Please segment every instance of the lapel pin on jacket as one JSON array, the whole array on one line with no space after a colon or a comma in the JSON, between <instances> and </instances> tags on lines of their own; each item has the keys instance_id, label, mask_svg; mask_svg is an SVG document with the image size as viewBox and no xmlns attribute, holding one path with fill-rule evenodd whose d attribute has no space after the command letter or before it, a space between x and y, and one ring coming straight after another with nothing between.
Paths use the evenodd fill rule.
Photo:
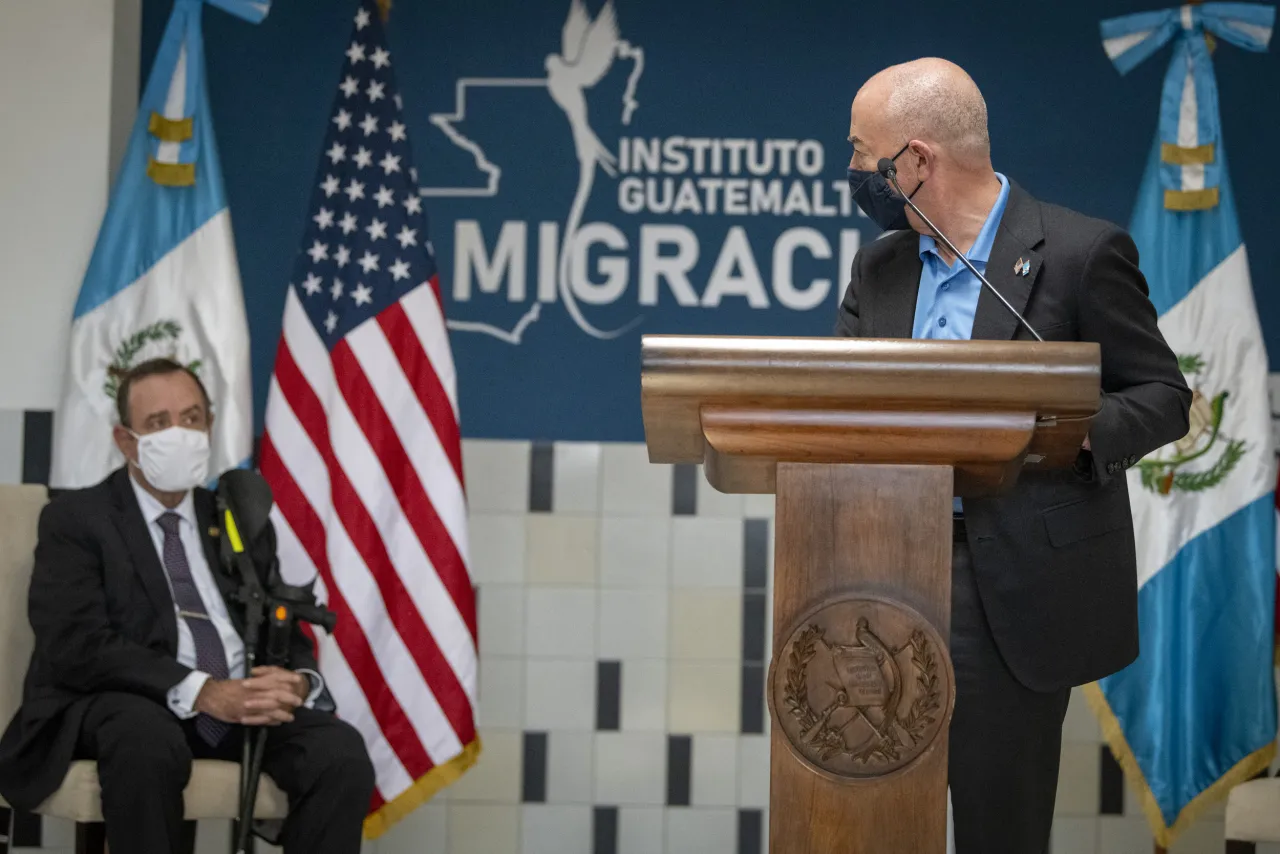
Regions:
<instances>
[{"instance_id":1,"label":"lapel pin on jacket","mask_svg":"<svg viewBox=\"0 0 1280 854\"><path fill-rule=\"evenodd\" d=\"M1014 274L1020 276L1025 276L1029 274L1030 270L1030 261L1020 257L1014 264Z\"/></svg>"}]
</instances>

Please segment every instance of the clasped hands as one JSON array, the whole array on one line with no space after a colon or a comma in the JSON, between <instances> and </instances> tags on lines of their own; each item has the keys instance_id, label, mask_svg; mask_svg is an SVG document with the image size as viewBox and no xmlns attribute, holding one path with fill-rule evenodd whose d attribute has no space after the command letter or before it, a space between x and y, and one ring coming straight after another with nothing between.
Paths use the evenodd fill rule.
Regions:
<instances>
[{"instance_id":1,"label":"clasped hands","mask_svg":"<svg viewBox=\"0 0 1280 854\"><path fill-rule=\"evenodd\" d=\"M254 667L247 679L207 680L196 699L195 707L197 711L228 723L252 726L273 726L293 721L293 711L304 703L310 691L309 679L302 674L274 666Z\"/></svg>"}]
</instances>

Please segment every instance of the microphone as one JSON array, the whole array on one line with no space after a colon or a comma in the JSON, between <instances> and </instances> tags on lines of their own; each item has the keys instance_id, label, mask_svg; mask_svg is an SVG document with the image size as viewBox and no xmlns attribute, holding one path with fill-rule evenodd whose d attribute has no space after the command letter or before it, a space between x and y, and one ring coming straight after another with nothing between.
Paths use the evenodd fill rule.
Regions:
<instances>
[{"instance_id":1,"label":"microphone","mask_svg":"<svg viewBox=\"0 0 1280 854\"><path fill-rule=\"evenodd\" d=\"M877 165L877 171L890 182L910 207L955 256L960 260L1020 323L1036 340L1043 343L1044 339L1040 335L1029 323L1006 299L950 240L938 229L901 188L897 179L896 166L891 158L881 158Z\"/></svg>"},{"instance_id":2,"label":"microphone","mask_svg":"<svg viewBox=\"0 0 1280 854\"><path fill-rule=\"evenodd\" d=\"M229 564L234 563L236 556L247 552L260 560L265 557L269 561L274 555L274 529L271 525L269 515L274 500L269 485L259 473L243 469L225 471L219 478L216 496L221 519L226 536L222 540L223 560ZM260 542L265 535L268 541Z\"/></svg>"}]
</instances>

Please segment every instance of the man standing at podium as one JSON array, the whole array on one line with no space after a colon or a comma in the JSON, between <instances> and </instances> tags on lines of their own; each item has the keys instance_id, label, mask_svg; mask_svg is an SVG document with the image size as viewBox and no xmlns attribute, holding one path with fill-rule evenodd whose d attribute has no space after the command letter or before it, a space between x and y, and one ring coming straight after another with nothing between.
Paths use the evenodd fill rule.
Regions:
<instances>
[{"instance_id":1,"label":"man standing at podium","mask_svg":"<svg viewBox=\"0 0 1280 854\"><path fill-rule=\"evenodd\" d=\"M1101 345L1102 404L1073 470L1022 475L1014 489L996 498L956 500L953 542L951 651L957 691L950 741L949 777L957 854L1042 854L1048 847L1056 792L1062 727L1071 687L1099 679L1128 665L1138 653L1136 560L1125 471L1144 455L1186 434L1191 394L1159 329L1132 239L1118 226L1034 199L992 166L985 101L972 79L960 67L940 59L923 59L886 69L866 82L851 105L849 185L862 211L891 234L864 246L854 260L835 330L839 336L934 339L1031 339L1021 322L932 232L878 167L891 159L900 188L1045 340L1092 341Z\"/></svg>"}]
</instances>

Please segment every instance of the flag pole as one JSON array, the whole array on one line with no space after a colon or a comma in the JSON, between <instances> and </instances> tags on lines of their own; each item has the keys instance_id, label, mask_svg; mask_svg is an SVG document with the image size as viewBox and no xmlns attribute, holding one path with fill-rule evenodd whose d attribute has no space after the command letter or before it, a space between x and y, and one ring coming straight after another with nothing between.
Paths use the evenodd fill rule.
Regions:
<instances>
[{"instance_id":1,"label":"flag pole","mask_svg":"<svg viewBox=\"0 0 1280 854\"><path fill-rule=\"evenodd\" d=\"M388 21L392 4L392 0L375 0L379 9L380 15L384 23Z\"/></svg>"}]
</instances>

